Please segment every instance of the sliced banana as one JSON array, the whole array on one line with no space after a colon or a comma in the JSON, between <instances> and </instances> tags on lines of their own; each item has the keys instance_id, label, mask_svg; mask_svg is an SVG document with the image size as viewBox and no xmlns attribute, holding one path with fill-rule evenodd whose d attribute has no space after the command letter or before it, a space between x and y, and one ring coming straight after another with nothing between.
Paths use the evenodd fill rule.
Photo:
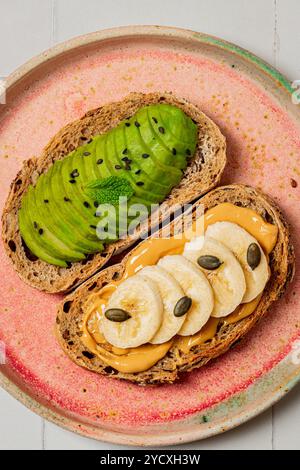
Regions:
<instances>
[{"instance_id":1,"label":"sliced banana","mask_svg":"<svg viewBox=\"0 0 300 470\"><path fill-rule=\"evenodd\" d=\"M213 309L214 302L212 290L208 281L201 271L189 261L181 255L169 255L160 259L158 266L166 270L176 279L181 286L186 296L190 297L192 300L192 304L189 310L185 316L185 320L178 334L184 336L195 334L197 332L205 325L209 318Z\"/></svg>"},{"instance_id":2,"label":"sliced banana","mask_svg":"<svg viewBox=\"0 0 300 470\"><path fill-rule=\"evenodd\" d=\"M270 272L267 259L256 239L243 228L236 224L229 222L218 222L207 227L206 235L221 242L229 248L235 255L239 261L243 269L246 282L246 291L242 300L242 303L250 302L260 294L264 289L270 275ZM249 246L254 243L259 247L260 253L260 260L258 265L253 270L249 265L247 261L247 254Z\"/></svg>"},{"instance_id":3,"label":"sliced banana","mask_svg":"<svg viewBox=\"0 0 300 470\"><path fill-rule=\"evenodd\" d=\"M156 283L162 299L164 308L163 311L163 318L162 323L158 331L150 341L153 344L160 344L169 341L174 336L175 336L180 329L185 319L185 315L177 318L174 314L174 309L178 301L183 298L185 294L180 285L175 279L175 278L162 268L158 266L147 266L138 273L150 279Z\"/></svg>"},{"instance_id":4,"label":"sliced banana","mask_svg":"<svg viewBox=\"0 0 300 470\"><path fill-rule=\"evenodd\" d=\"M242 267L232 252L226 246L212 238L205 236L204 242L202 248L194 251L185 247L183 255L198 266L207 277L212 287L214 294L214 306L211 316L216 317L223 317L232 313L241 302L244 296L246 289L246 285L245 278ZM218 263L212 264L213 269L205 269L198 264L199 257L212 257L212 261L218 259L221 264L218 268Z\"/></svg>"},{"instance_id":5,"label":"sliced banana","mask_svg":"<svg viewBox=\"0 0 300 470\"><path fill-rule=\"evenodd\" d=\"M137 347L150 341L159 329L161 325L163 317L163 302L157 285L152 280L141 275L136 275L127 279L119 285L110 298L105 312L111 309L122 309L130 315L130 318L124 321L111 321L102 313L100 321L100 325L101 331L107 341L115 347L124 348L132 348Z\"/></svg>"}]
</instances>

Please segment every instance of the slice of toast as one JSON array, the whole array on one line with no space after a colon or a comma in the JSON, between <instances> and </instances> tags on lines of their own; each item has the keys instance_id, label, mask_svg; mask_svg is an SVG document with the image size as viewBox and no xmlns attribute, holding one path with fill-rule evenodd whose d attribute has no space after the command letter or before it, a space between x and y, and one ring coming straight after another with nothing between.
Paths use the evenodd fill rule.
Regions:
<instances>
[{"instance_id":1,"label":"slice of toast","mask_svg":"<svg viewBox=\"0 0 300 470\"><path fill-rule=\"evenodd\" d=\"M35 184L39 175L45 172L55 161L63 158L76 148L84 144L91 137L105 132L118 125L120 121L135 114L140 107L147 105L162 102L172 104L180 108L198 124L198 140L196 152L183 176L179 185L173 189L162 205L165 218L172 212L171 205L191 202L207 192L218 184L226 163L226 146L225 139L216 125L195 106L170 94L150 93L151 94L133 93L121 101L108 104L89 112L82 118L69 124L59 131L45 148L39 158L32 158L24 162L23 166L12 183L2 216L2 236L6 250L13 263L14 267L22 279L32 286L44 291L52 293L68 291L77 286L99 270L106 264L113 254L117 253L127 248L147 230L147 222L143 223L130 237L107 245L103 252L88 256L86 260L74 263L68 268L63 268L46 263L32 255L21 238L18 225L18 211L20 207L22 196L31 184Z\"/></svg>"},{"instance_id":2,"label":"slice of toast","mask_svg":"<svg viewBox=\"0 0 300 470\"><path fill-rule=\"evenodd\" d=\"M191 349L188 354L183 354L175 345L170 349L166 356L145 372L127 374L119 372L108 366L89 351L83 344L80 339L81 334L80 325L90 294L98 291L106 283L114 279L121 278L128 254L120 264L110 267L95 275L67 297L59 307L57 317L57 337L63 349L70 358L79 365L98 373L121 379L126 379L141 385L149 384L170 383L174 382L181 372L188 371L203 366L212 359L224 353L238 342L267 312L271 304L283 294L294 275L294 251L291 243L288 225L280 210L272 200L259 191L248 186L238 185L230 185L215 189L195 203L195 208L200 204L204 205L205 211L223 202L229 202L238 206L251 208L260 215L268 222L278 226L278 236L276 244L269 257L271 276L255 311L249 316L233 324L221 325L213 339ZM172 223L171 234L179 223L179 218Z\"/></svg>"}]
</instances>

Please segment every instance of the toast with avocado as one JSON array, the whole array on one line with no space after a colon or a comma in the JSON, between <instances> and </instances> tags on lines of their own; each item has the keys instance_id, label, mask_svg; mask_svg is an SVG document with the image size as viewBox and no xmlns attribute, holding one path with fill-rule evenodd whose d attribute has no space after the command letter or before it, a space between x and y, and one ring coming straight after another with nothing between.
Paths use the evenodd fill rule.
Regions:
<instances>
[{"instance_id":1,"label":"toast with avocado","mask_svg":"<svg viewBox=\"0 0 300 470\"><path fill-rule=\"evenodd\" d=\"M294 276L294 251L290 239L289 227L281 211L274 202L260 191L248 186L235 184L214 189L197 201L193 207L193 222L194 224L198 206L203 205L207 224L202 248L195 247L195 238L185 244L183 256L173 251L173 255L162 257L156 265L145 268L126 279L128 262L145 250L138 248L146 246L151 250L149 240L144 241L125 256L121 263L109 267L96 274L64 299L58 309L56 321L57 338L65 353L78 365L100 374L131 381L141 385L172 383L183 373L201 367L236 345L256 324L267 312L272 303L282 296ZM121 282L111 295L104 314L98 320L106 339L110 339L112 346L96 335L96 328L86 316L94 307L94 297L101 293L105 298L105 289L113 283ZM175 305L172 318L155 327L156 313L161 307L153 281L168 297L171 291L179 300ZM213 297L209 297L209 286L203 281L193 290L193 283L198 281L200 271L205 274L213 291ZM171 236L181 231L181 221L179 217L170 224ZM143 298L143 318L139 318L138 305L133 303L138 299L138 287ZM204 309L197 310L195 298L202 291ZM151 324L147 319L148 308L145 303L151 297ZM153 339L140 350L134 346L149 340L148 335ZM134 368L128 369L129 351L133 352L130 361L135 361ZM211 301L215 304L208 317L205 310ZM180 332L170 339L165 333ZM221 280L229 289L220 290ZM166 301L163 305L164 315L168 314ZM236 310L234 302L237 298L241 304ZM144 366L139 368L137 352ZM101 305L98 298L98 314L101 316ZM130 315L139 321L131 324ZM197 315L192 316L191 302ZM88 343L86 338L91 335L93 342ZM183 315L190 315L181 323ZM166 253L166 245L162 251ZM209 249L205 251L206 243ZM128 347L133 349L119 349Z\"/></svg>"},{"instance_id":2,"label":"toast with avocado","mask_svg":"<svg viewBox=\"0 0 300 470\"><path fill-rule=\"evenodd\" d=\"M116 254L128 248L149 229L148 220L143 221L124 237L120 231L110 232L105 225L107 218L96 209L103 204L115 204L117 219L122 222L123 213L119 210L115 201L124 196L129 200L128 212L135 203L148 208L153 204L161 204L157 225L172 212L174 205L188 203L203 195L219 183L226 161L226 149L225 140L218 127L195 106L170 94L152 93L148 94L132 93L121 101L109 104L88 112L84 117L65 126L49 143L39 157L27 160L12 183L2 216L2 234L5 248L16 270L22 279L32 286L49 293L66 292L77 286L101 269ZM101 230L107 232L103 242L98 235ZM125 212L126 225L131 217Z\"/></svg>"}]
</instances>

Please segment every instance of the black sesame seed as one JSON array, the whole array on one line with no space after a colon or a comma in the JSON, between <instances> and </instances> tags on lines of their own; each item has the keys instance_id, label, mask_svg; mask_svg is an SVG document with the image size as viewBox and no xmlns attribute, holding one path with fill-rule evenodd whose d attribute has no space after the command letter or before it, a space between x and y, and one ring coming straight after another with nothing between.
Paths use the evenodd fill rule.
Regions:
<instances>
[{"instance_id":1,"label":"black sesame seed","mask_svg":"<svg viewBox=\"0 0 300 470\"><path fill-rule=\"evenodd\" d=\"M126 148L124 148L124 150L122 152L123 156L124 155L128 153L128 149Z\"/></svg>"},{"instance_id":2,"label":"black sesame seed","mask_svg":"<svg viewBox=\"0 0 300 470\"><path fill-rule=\"evenodd\" d=\"M139 169L135 171L135 174L138 175L141 173L141 169Z\"/></svg>"},{"instance_id":3,"label":"black sesame seed","mask_svg":"<svg viewBox=\"0 0 300 470\"><path fill-rule=\"evenodd\" d=\"M130 127L130 123L128 122L126 122L125 125L126 127Z\"/></svg>"},{"instance_id":4,"label":"black sesame seed","mask_svg":"<svg viewBox=\"0 0 300 470\"><path fill-rule=\"evenodd\" d=\"M135 184L138 186L143 186L144 184L144 182L140 181L139 181Z\"/></svg>"},{"instance_id":5,"label":"black sesame seed","mask_svg":"<svg viewBox=\"0 0 300 470\"><path fill-rule=\"evenodd\" d=\"M44 203L49 203L49 200L48 199L44 199Z\"/></svg>"},{"instance_id":6,"label":"black sesame seed","mask_svg":"<svg viewBox=\"0 0 300 470\"><path fill-rule=\"evenodd\" d=\"M42 235L44 231L41 227L38 232L41 236Z\"/></svg>"},{"instance_id":7,"label":"black sesame seed","mask_svg":"<svg viewBox=\"0 0 300 470\"><path fill-rule=\"evenodd\" d=\"M115 165L115 169L120 170L122 168L121 165L117 165L119 164Z\"/></svg>"},{"instance_id":8,"label":"black sesame seed","mask_svg":"<svg viewBox=\"0 0 300 470\"><path fill-rule=\"evenodd\" d=\"M83 152L84 157L85 156L87 156L91 155L91 153L87 151Z\"/></svg>"},{"instance_id":9,"label":"black sesame seed","mask_svg":"<svg viewBox=\"0 0 300 470\"><path fill-rule=\"evenodd\" d=\"M88 143L91 143L93 140L91 137L88 141Z\"/></svg>"},{"instance_id":10,"label":"black sesame seed","mask_svg":"<svg viewBox=\"0 0 300 470\"><path fill-rule=\"evenodd\" d=\"M121 159L121 160L125 162L129 160L130 159L126 156Z\"/></svg>"},{"instance_id":11,"label":"black sesame seed","mask_svg":"<svg viewBox=\"0 0 300 470\"><path fill-rule=\"evenodd\" d=\"M68 197L64 197L64 201L66 202L70 202L70 199Z\"/></svg>"},{"instance_id":12,"label":"black sesame seed","mask_svg":"<svg viewBox=\"0 0 300 470\"><path fill-rule=\"evenodd\" d=\"M136 127L140 127L140 123L138 121L134 121L136 122L134 123Z\"/></svg>"},{"instance_id":13,"label":"black sesame seed","mask_svg":"<svg viewBox=\"0 0 300 470\"><path fill-rule=\"evenodd\" d=\"M146 153L144 153L143 155L142 153L142 158L146 159L146 158L150 157L150 155Z\"/></svg>"},{"instance_id":14,"label":"black sesame seed","mask_svg":"<svg viewBox=\"0 0 300 470\"><path fill-rule=\"evenodd\" d=\"M127 161L125 164L125 170L130 171L131 169L131 167Z\"/></svg>"},{"instance_id":15,"label":"black sesame seed","mask_svg":"<svg viewBox=\"0 0 300 470\"><path fill-rule=\"evenodd\" d=\"M89 202L85 201L84 201L83 205L87 208L91 207L90 206Z\"/></svg>"},{"instance_id":16,"label":"black sesame seed","mask_svg":"<svg viewBox=\"0 0 300 470\"><path fill-rule=\"evenodd\" d=\"M152 119L157 125L158 121L155 117L152 117Z\"/></svg>"},{"instance_id":17,"label":"black sesame seed","mask_svg":"<svg viewBox=\"0 0 300 470\"><path fill-rule=\"evenodd\" d=\"M94 225L90 225L90 228L94 229L98 228Z\"/></svg>"},{"instance_id":18,"label":"black sesame seed","mask_svg":"<svg viewBox=\"0 0 300 470\"><path fill-rule=\"evenodd\" d=\"M86 141L87 139L87 137L86 136L82 136L79 138L83 141Z\"/></svg>"},{"instance_id":19,"label":"black sesame seed","mask_svg":"<svg viewBox=\"0 0 300 470\"><path fill-rule=\"evenodd\" d=\"M78 177L79 175L78 169L74 169L70 174L70 177L73 178Z\"/></svg>"},{"instance_id":20,"label":"black sesame seed","mask_svg":"<svg viewBox=\"0 0 300 470\"><path fill-rule=\"evenodd\" d=\"M172 150L173 155L176 155L177 153L176 149L174 147Z\"/></svg>"},{"instance_id":21,"label":"black sesame seed","mask_svg":"<svg viewBox=\"0 0 300 470\"><path fill-rule=\"evenodd\" d=\"M98 159L96 163L98 164L98 165L103 163L103 159L99 158L101 159Z\"/></svg>"},{"instance_id":22,"label":"black sesame seed","mask_svg":"<svg viewBox=\"0 0 300 470\"><path fill-rule=\"evenodd\" d=\"M164 127L160 126L158 129L161 134L164 134L165 132L165 131Z\"/></svg>"},{"instance_id":23,"label":"black sesame seed","mask_svg":"<svg viewBox=\"0 0 300 470\"><path fill-rule=\"evenodd\" d=\"M98 203L97 201L94 201L94 207L96 207L97 208L99 204Z\"/></svg>"},{"instance_id":24,"label":"black sesame seed","mask_svg":"<svg viewBox=\"0 0 300 470\"><path fill-rule=\"evenodd\" d=\"M76 183L76 180L74 179L72 179L68 181L72 184Z\"/></svg>"},{"instance_id":25,"label":"black sesame seed","mask_svg":"<svg viewBox=\"0 0 300 470\"><path fill-rule=\"evenodd\" d=\"M33 225L36 230L38 227L38 225L36 221L35 222L34 220Z\"/></svg>"},{"instance_id":26,"label":"black sesame seed","mask_svg":"<svg viewBox=\"0 0 300 470\"><path fill-rule=\"evenodd\" d=\"M191 156L191 150L190 149L186 149L186 155Z\"/></svg>"}]
</instances>

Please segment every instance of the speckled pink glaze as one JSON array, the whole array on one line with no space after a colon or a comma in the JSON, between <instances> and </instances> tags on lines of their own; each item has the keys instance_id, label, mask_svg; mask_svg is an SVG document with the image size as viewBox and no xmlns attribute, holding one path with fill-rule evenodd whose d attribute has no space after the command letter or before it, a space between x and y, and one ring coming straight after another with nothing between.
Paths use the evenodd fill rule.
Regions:
<instances>
[{"instance_id":1,"label":"speckled pink glaze","mask_svg":"<svg viewBox=\"0 0 300 470\"><path fill-rule=\"evenodd\" d=\"M243 182L258 186L277 200L291 224L293 235L300 232L300 148L299 128L265 91L238 70L223 62L180 49L176 50L146 40L141 42L125 42L121 49L108 45L68 60L34 83L12 103L2 120L0 135L1 183L0 202L2 206L7 195L9 184L23 160L39 153L48 140L66 123L79 117L86 111L107 102L119 99L132 91L170 91L195 103L219 125L228 142L228 166L222 182ZM248 336L243 344L206 367L185 376L175 385L145 388L99 376L78 367L67 358L58 346L53 333L56 305L60 297L43 294L28 287L19 279L1 247L0 257L1 295L0 320L0 338L7 344L7 355L11 366L29 387L45 400L84 421L97 424L118 425L118 429L130 430L139 425L170 421L192 415L246 388L257 378L269 370L288 353L291 341L300 335L300 298L294 294L299 291L300 277L297 276L287 295L274 307L270 313ZM293 236L297 254L299 252L300 237ZM290 185L291 178L299 182L299 186L295 188Z\"/></svg>"}]
</instances>

